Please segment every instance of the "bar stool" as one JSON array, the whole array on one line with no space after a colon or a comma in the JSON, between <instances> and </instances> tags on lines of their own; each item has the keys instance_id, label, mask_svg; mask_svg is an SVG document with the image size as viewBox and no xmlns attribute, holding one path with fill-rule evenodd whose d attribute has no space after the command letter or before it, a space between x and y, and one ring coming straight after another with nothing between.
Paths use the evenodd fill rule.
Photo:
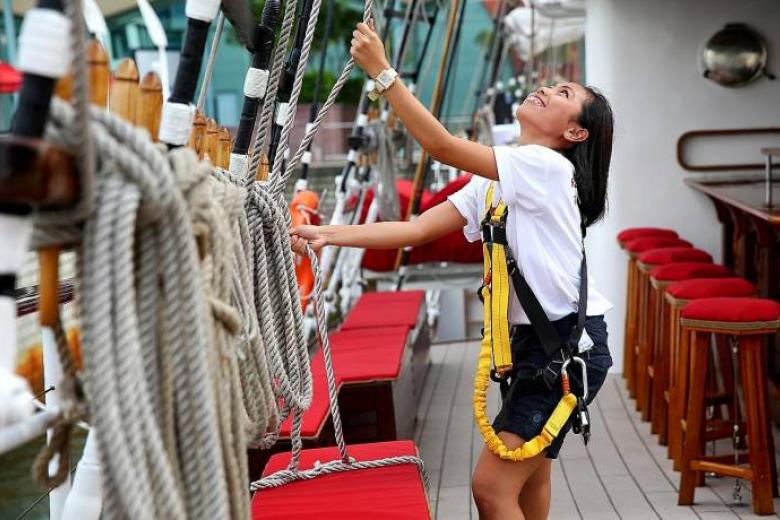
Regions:
<instances>
[{"instance_id":1,"label":"bar stool","mask_svg":"<svg viewBox=\"0 0 780 520\"><path fill-rule=\"evenodd\" d=\"M681 425L685 437L682 458L682 470L678 500L679 505L689 505L693 503L696 484L704 471L751 481L753 512L760 515L774 514L773 500L775 475L773 438L769 421L765 337L776 332L780 324L780 304L771 300L752 298L711 298L692 302L682 310L680 325L683 335L689 337L690 351L690 393L687 400L687 410ZM748 451L747 460L749 467L725 463L723 457L704 457L705 403L705 383L712 335L728 337L731 341L737 358L744 400L743 404L746 421Z\"/></svg>"},{"instance_id":2,"label":"bar stool","mask_svg":"<svg viewBox=\"0 0 780 520\"><path fill-rule=\"evenodd\" d=\"M669 389L667 402L668 410L668 456L673 459L675 470L681 470L682 433L678 427L683 416L689 389L689 350L688 337L680 332L679 336L671 336L669 362ZM671 308L670 317L672 323L679 323L682 310L692 301L718 297L747 298L757 295L757 288L746 280L736 277L731 278L695 279L677 282L667 287L665 297ZM715 435L708 440L722 437ZM729 365L731 360L725 360ZM727 387L728 381L723 381Z\"/></svg>"},{"instance_id":3,"label":"bar stool","mask_svg":"<svg viewBox=\"0 0 780 520\"><path fill-rule=\"evenodd\" d=\"M719 278L732 277L733 273L723 265L691 262L676 262L655 267L649 274L655 300L651 313L657 317L656 329L652 349L651 361L647 368L650 381L649 404L651 423L651 432L659 435L659 443L663 446L667 445L668 411L666 396L669 385L669 373L671 337L678 335L677 321L674 315L670 314L671 308L664 295L666 288L679 281L702 278Z\"/></svg>"},{"instance_id":4,"label":"bar stool","mask_svg":"<svg viewBox=\"0 0 780 520\"><path fill-rule=\"evenodd\" d=\"M690 247L664 247L643 252L637 258L638 286L637 331L634 347L635 365L635 381L636 409L641 411L642 420L649 420L649 381L646 367L651 361L650 357L655 329L656 315L652 312L655 307L655 294L650 284L649 275L653 268L675 262L695 262L708 264L712 263L712 257L704 251Z\"/></svg>"},{"instance_id":5,"label":"bar stool","mask_svg":"<svg viewBox=\"0 0 780 520\"><path fill-rule=\"evenodd\" d=\"M627 243L639 238L656 237L678 238L678 234L674 230L661 228L649 227L639 227L637 228L629 228L622 231L617 235L617 241L620 248L624 250ZM629 344L628 339L629 310L633 301L635 289L634 276L632 276L635 270L630 253L627 269L626 303L626 311L624 327L624 346ZM626 378L628 373L625 354L624 356L623 377Z\"/></svg>"},{"instance_id":6,"label":"bar stool","mask_svg":"<svg viewBox=\"0 0 780 520\"><path fill-rule=\"evenodd\" d=\"M669 247L692 247L692 243L669 236L651 237L638 238L625 243L624 248L629 257L628 266L628 287L624 338L623 373L631 398L635 392L635 362L634 349L637 331L636 322L638 314L639 293L638 274L636 264L637 257L642 253L651 249Z\"/></svg>"}]
</instances>

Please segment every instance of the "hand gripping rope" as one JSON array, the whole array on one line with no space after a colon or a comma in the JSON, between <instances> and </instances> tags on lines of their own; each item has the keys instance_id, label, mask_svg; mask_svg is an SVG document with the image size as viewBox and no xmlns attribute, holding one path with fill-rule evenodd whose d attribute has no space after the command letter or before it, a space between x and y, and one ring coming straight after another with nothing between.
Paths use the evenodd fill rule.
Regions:
<instances>
[{"instance_id":1,"label":"hand gripping rope","mask_svg":"<svg viewBox=\"0 0 780 520\"><path fill-rule=\"evenodd\" d=\"M475 419L486 445L493 453L506 460L520 461L539 455L558 435L575 409L583 402L578 421L583 421L583 428L587 428L587 412L584 408L584 403L587 398L587 376L584 361L575 356L565 359L560 370L561 385L563 396L544 426L541 433L514 450L510 450L502 441L492 426L486 412L487 404L486 394L492 377L505 378L512 369L512 357L508 317L509 289L510 277L507 265L508 246L506 238L506 224L508 212L506 204L502 199L493 209L494 183L490 183L485 200L486 214L484 224L490 228L491 236L483 236L484 280L478 292L483 302L484 327L474 384L473 402ZM580 364L585 395L580 399L571 392L567 368L572 360Z\"/></svg>"}]
</instances>

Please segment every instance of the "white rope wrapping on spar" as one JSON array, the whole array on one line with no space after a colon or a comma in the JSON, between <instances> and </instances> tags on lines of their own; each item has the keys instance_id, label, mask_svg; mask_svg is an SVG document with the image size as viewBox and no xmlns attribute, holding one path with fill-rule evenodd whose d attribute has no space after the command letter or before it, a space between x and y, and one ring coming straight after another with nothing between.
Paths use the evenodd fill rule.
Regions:
<instances>
[{"instance_id":1,"label":"white rope wrapping on spar","mask_svg":"<svg viewBox=\"0 0 780 520\"><path fill-rule=\"evenodd\" d=\"M193 121L195 114L195 107L190 104L179 103L164 101L160 125L158 133L160 141L179 146L183 146L188 143Z\"/></svg>"},{"instance_id":2,"label":"white rope wrapping on spar","mask_svg":"<svg viewBox=\"0 0 780 520\"><path fill-rule=\"evenodd\" d=\"M269 71L267 70L250 67L247 71L244 84L243 91L244 95L250 98L259 99L264 97L268 85Z\"/></svg>"},{"instance_id":3,"label":"white rope wrapping on spar","mask_svg":"<svg viewBox=\"0 0 780 520\"><path fill-rule=\"evenodd\" d=\"M406 464L417 465L426 488L428 487L428 479L422 458L414 456L401 456L362 461L358 461L349 456L343 433L338 402L334 371L328 334L327 322L322 299L322 278L316 254L307 245L307 252L315 278L314 292L315 312L319 340L322 347L325 366L329 398L329 403L340 460L336 460L318 464L313 468L302 471L298 469L302 447L299 429L292 441L292 455L289 467L251 483L250 490L255 491L276 487L299 480L309 480L318 476L352 470L385 467Z\"/></svg>"},{"instance_id":4,"label":"white rope wrapping on spar","mask_svg":"<svg viewBox=\"0 0 780 520\"><path fill-rule=\"evenodd\" d=\"M67 45L63 47L63 42L69 41L72 29L69 17L64 14L52 9L40 8L33 8L26 13L20 30L18 63L19 69L25 72L51 78L60 78L67 73L72 61L70 54L71 50Z\"/></svg>"}]
</instances>

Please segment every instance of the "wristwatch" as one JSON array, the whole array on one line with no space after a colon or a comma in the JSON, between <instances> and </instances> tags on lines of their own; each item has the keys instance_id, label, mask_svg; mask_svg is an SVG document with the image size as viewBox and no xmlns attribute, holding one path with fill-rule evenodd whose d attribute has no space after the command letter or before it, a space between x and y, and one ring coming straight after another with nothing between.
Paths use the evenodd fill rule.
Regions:
<instances>
[{"instance_id":1,"label":"wristwatch","mask_svg":"<svg viewBox=\"0 0 780 520\"><path fill-rule=\"evenodd\" d=\"M375 89L367 95L373 102L380 97L395 81L398 77L398 73L392 68L387 68L381 72L375 79Z\"/></svg>"}]
</instances>

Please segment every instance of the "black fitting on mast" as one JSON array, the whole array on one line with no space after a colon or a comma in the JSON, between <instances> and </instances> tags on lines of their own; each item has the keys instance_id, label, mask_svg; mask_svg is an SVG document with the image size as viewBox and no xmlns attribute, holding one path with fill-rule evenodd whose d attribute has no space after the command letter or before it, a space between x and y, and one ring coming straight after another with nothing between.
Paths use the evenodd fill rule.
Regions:
<instances>
[{"instance_id":1,"label":"black fitting on mast","mask_svg":"<svg viewBox=\"0 0 780 520\"><path fill-rule=\"evenodd\" d=\"M289 103L297 70L300 60L307 27L312 9L312 0L304 0L298 11L294 44L283 69L276 100L277 110L281 104ZM281 137L282 125L275 120L272 126L271 139L268 155L269 163L269 168L273 168Z\"/></svg>"},{"instance_id":2,"label":"black fitting on mast","mask_svg":"<svg viewBox=\"0 0 780 520\"><path fill-rule=\"evenodd\" d=\"M263 70L268 70L272 55L275 32L278 24L281 7L279 0L267 0L263 9L260 23L254 28L253 39L254 52L252 58L252 68ZM257 115L260 105L261 98L253 98L245 95L242 108L240 120L232 152L239 155L247 155Z\"/></svg>"}]
</instances>

